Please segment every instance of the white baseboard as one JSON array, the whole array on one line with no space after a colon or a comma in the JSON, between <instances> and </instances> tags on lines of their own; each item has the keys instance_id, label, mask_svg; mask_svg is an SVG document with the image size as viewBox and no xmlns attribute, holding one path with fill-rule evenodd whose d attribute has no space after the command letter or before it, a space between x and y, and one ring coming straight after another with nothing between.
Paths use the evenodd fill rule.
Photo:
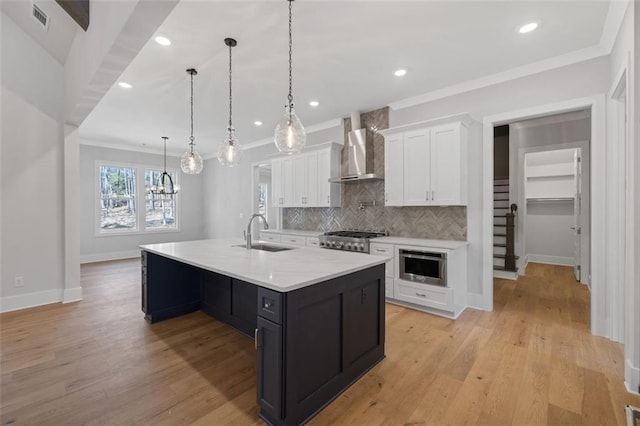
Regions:
<instances>
[{"instance_id":1,"label":"white baseboard","mask_svg":"<svg viewBox=\"0 0 640 426\"><path fill-rule=\"evenodd\" d=\"M55 290L51 290L39 292L22 294L20 295L1 297L0 300L0 312L7 312L34 307L54 303L61 302L63 299L63 289L57 289Z\"/></svg>"},{"instance_id":2,"label":"white baseboard","mask_svg":"<svg viewBox=\"0 0 640 426\"><path fill-rule=\"evenodd\" d=\"M488 310L485 305L483 295L479 294L471 293L467 293L467 306L474 309L483 310L487 311Z\"/></svg>"},{"instance_id":3,"label":"white baseboard","mask_svg":"<svg viewBox=\"0 0 640 426\"><path fill-rule=\"evenodd\" d=\"M625 386L628 392L636 395L640 395L640 368L634 367L631 363L629 359L625 359Z\"/></svg>"},{"instance_id":4,"label":"white baseboard","mask_svg":"<svg viewBox=\"0 0 640 426\"><path fill-rule=\"evenodd\" d=\"M63 293L63 303L68 303L82 300L83 299L82 294L82 287L77 287L75 288L65 289Z\"/></svg>"},{"instance_id":5,"label":"white baseboard","mask_svg":"<svg viewBox=\"0 0 640 426\"><path fill-rule=\"evenodd\" d=\"M124 259L135 258L140 256L140 250L129 250L127 251L113 252L82 255L80 257L80 262L81 264L107 261Z\"/></svg>"},{"instance_id":6,"label":"white baseboard","mask_svg":"<svg viewBox=\"0 0 640 426\"><path fill-rule=\"evenodd\" d=\"M549 264L565 266L574 266L575 261L573 257L554 256L534 254L527 254L526 257L527 262Z\"/></svg>"},{"instance_id":7,"label":"white baseboard","mask_svg":"<svg viewBox=\"0 0 640 426\"><path fill-rule=\"evenodd\" d=\"M506 279L515 281L516 280L517 280L519 275L518 272L506 271L498 270L494 270L493 273L494 278Z\"/></svg>"}]
</instances>

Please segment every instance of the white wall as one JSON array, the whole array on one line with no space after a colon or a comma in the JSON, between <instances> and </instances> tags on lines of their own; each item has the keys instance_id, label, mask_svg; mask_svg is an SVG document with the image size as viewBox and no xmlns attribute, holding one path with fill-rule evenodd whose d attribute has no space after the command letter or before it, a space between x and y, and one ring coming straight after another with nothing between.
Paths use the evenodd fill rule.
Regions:
<instances>
[{"instance_id":1,"label":"white wall","mask_svg":"<svg viewBox=\"0 0 640 426\"><path fill-rule=\"evenodd\" d=\"M4 311L62 300L62 291L64 287L63 152L64 139L62 118L63 94L63 67L2 12L1 17L1 59L2 69L0 150L2 151L0 173L1 192L2 264L0 290L0 310ZM15 276L24 276L24 287L14 288Z\"/></svg>"},{"instance_id":2,"label":"white wall","mask_svg":"<svg viewBox=\"0 0 640 426\"><path fill-rule=\"evenodd\" d=\"M606 92L609 80L609 62L607 56L594 59L520 78L400 110L392 110L390 114L390 123L391 127L467 111L477 120L481 122L484 117L532 107L560 102ZM492 229L483 230L481 224L482 207L485 201L480 197L476 200L470 199L468 209L469 271L469 299L472 306L482 307L482 238L492 238ZM476 185L476 191L482 191L482 155L473 155L470 151L470 158L477 163L476 168L470 170L472 184ZM481 145L483 141L479 137L476 144ZM470 187L470 195L475 192Z\"/></svg>"},{"instance_id":3,"label":"white wall","mask_svg":"<svg viewBox=\"0 0 640 426\"><path fill-rule=\"evenodd\" d=\"M214 158L205 161L203 173L204 180L203 187L205 195L204 200L205 232L208 238L241 238L246 227L248 219L252 213L252 192L251 187L252 163L263 161L280 155L272 142L266 145L246 150L241 162L238 166L231 168L223 166ZM344 138L342 125L307 134L307 147L327 142L342 143ZM271 228L276 228L276 224L270 224Z\"/></svg>"},{"instance_id":4,"label":"white wall","mask_svg":"<svg viewBox=\"0 0 640 426\"><path fill-rule=\"evenodd\" d=\"M181 231L153 232L123 235L96 236L96 202L97 190L96 161L155 166L161 170L163 166L163 155L120 150L87 145L80 145L80 193L81 205L80 242L80 257L82 262L97 261L136 256L140 253L138 245L165 242L204 239L203 208L203 175L186 175L180 171L179 157L167 156L167 167L178 170L178 182L180 186L178 220Z\"/></svg>"}]
</instances>

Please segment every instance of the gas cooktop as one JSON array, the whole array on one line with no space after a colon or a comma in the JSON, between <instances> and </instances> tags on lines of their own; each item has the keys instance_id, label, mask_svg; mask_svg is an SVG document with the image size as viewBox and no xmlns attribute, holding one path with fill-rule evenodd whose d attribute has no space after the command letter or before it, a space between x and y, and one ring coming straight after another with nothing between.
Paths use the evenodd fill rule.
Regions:
<instances>
[{"instance_id":1,"label":"gas cooktop","mask_svg":"<svg viewBox=\"0 0 640 426\"><path fill-rule=\"evenodd\" d=\"M345 230L341 231L326 232L324 235L319 236L319 243L320 247L332 249L369 253L369 240L378 237L387 236L386 232L380 231L370 231Z\"/></svg>"}]
</instances>

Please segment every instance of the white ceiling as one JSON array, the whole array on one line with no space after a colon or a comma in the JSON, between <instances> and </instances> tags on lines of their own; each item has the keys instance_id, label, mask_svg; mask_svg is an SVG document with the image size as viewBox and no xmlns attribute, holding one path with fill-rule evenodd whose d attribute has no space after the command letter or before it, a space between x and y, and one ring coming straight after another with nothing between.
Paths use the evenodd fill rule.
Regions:
<instances>
[{"instance_id":1,"label":"white ceiling","mask_svg":"<svg viewBox=\"0 0 640 426\"><path fill-rule=\"evenodd\" d=\"M49 16L49 27L47 32L43 26L32 17L32 2L27 0L18 0L14 1L6 0L2 0L0 3L2 10L8 16L43 47L51 55L61 64L65 63L73 41L78 30L81 30L78 24L53 0L39 0L34 2L37 6Z\"/></svg>"},{"instance_id":2,"label":"white ceiling","mask_svg":"<svg viewBox=\"0 0 640 426\"><path fill-rule=\"evenodd\" d=\"M300 1L294 1L294 101L303 125L308 126L347 115L354 110L370 110L407 98L599 44L609 6L609 1L473 1L469 2L365 1ZM162 135L170 136L168 150L179 152L185 148L189 134L189 77L185 70L193 66L200 72L195 78L195 133L197 148L205 155L213 154L224 137L228 119L228 51L222 40L226 37L235 37L239 45L233 49L233 119L238 139L244 144L270 137L286 103L287 87L287 1L208 2L181 1L155 34L169 37L174 44L165 48L150 40L121 76L135 87L127 90L114 85L82 125L81 132L84 138L113 144L162 148ZM518 26L533 20L541 21L539 29L525 36L517 32ZM398 67L407 69L407 75L399 79L392 74ZM320 107L312 108L307 104L311 99L320 101ZM265 123L261 128L252 125L257 119Z\"/></svg>"}]
</instances>

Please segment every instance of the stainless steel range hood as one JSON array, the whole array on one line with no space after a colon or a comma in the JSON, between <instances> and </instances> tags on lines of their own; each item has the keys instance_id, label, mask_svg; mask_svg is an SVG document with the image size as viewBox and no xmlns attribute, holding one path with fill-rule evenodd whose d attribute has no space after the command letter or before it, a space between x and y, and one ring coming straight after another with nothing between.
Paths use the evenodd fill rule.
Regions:
<instances>
[{"instance_id":1,"label":"stainless steel range hood","mask_svg":"<svg viewBox=\"0 0 640 426\"><path fill-rule=\"evenodd\" d=\"M367 147L366 129L360 127L359 113L352 113L352 126L358 130L348 132L348 138L346 146L347 174L342 176L329 178L329 182L334 183L344 183L356 181L371 180L380 180L384 178L374 173L374 167L373 148L371 145Z\"/></svg>"}]
</instances>

